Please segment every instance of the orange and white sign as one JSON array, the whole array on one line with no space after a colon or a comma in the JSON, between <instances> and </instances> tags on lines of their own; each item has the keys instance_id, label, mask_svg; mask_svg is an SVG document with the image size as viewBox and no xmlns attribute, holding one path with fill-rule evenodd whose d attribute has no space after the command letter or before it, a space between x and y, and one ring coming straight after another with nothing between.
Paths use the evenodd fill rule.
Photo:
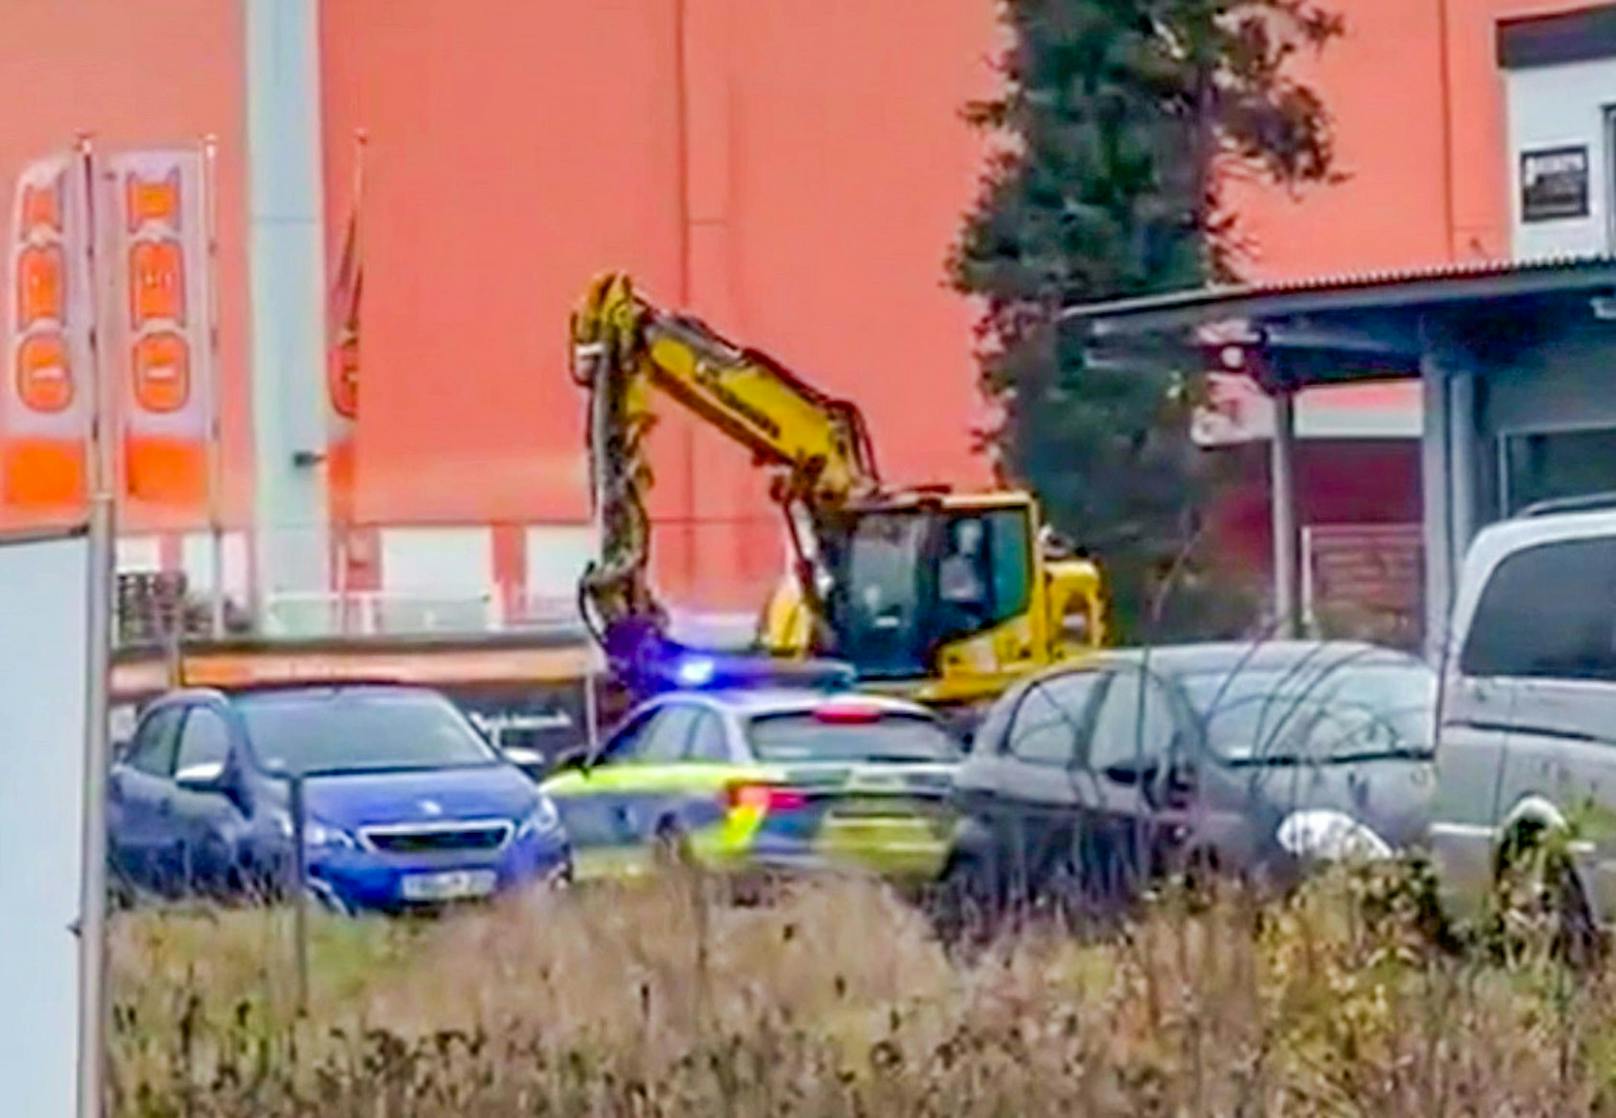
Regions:
<instances>
[{"instance_id":1,"label":"orange and white sign","mask_svg":"<svg viewBox=\"0 0 1616 1118\"><path fill-rule=\"evenodd\" d=\"M147 501L199 507L207 498L209 447L213 412L208 314L210 269L203 157L197 149L127 151L110 156L106 162L114 188L109 192L117 220L106 223L112 235L109 258L121 328L111 336L116 360L108 362L121 373L126 487L130 496Z\"/></svg>"},{"instance_id":2,"label":"orange and white sign","mask_svg":"<svg viewBox=\"0 0 1616 1118\"><path fill-rule=\"evenodd\" d=\"M93 402L90 340L95 308L89 273L89 251L92 239L87 170L83 156L68 151L29 163L18 177L9 225L8 272L12 294L6 326L6 374L0 396L0 471L5 502L24 508L74 508L86 495L86 448Z\"/></svg>"}]
</instances>

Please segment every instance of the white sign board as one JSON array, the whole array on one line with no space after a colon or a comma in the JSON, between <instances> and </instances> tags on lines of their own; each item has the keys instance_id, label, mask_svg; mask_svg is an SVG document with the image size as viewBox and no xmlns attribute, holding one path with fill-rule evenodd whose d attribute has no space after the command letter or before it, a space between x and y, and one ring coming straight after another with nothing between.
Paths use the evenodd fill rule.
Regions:
<instances>
[{"instance_id":1,"label":"white sign board","mask_svg":"<svg viewBox=\"0 0 1616 1118\"><path fill-rule=\"evenodd\" d=\"M41 1118L68 1118L76 1107L78 942L73 931L79 908L86 674L86 538L79 535L9 540L0 535L0 1081L5 1113Z\"/></svg>"}]
</instances>

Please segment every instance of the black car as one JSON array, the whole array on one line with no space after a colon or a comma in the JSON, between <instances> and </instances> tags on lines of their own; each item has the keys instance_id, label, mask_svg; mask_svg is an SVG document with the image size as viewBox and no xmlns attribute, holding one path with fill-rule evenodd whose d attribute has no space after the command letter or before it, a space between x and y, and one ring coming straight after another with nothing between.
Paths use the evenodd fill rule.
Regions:
<instances>
[{"instance_id":1,"label":"black car","mask_svg":"<svg viewBox=\"0 0 1616 1118\"><path fill-rule=\"evenodd\" d=\"M1424 838L1433 786L1431 735L1436 677L1422 661L1398 652L1353 642L1272 642L1260 644L1210 644L1118 651L1040 675L1013 688L991 708L955 781L962 813L945 872L945 895L996 907L1019 897L1111 904L1155 874L1216 867L1285 881L1310 860L1351 855L1383 856Z\"/></svg>"}]
</instances>

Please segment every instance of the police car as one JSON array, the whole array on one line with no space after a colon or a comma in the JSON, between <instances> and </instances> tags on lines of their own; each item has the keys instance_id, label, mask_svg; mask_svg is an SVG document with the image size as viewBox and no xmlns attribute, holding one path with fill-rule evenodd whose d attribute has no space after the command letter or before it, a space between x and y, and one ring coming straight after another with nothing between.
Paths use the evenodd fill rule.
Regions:
<instances>
[{"instance_id":1,"label":"police car","mask_svg":"<svg viewBox=\"0 0 1616 1118\"><path fill-rule=\"evenodd\" d=\"M544 781L543 790L556 804L572 844L576 879L642 874L663 859L683 859L712 870L799 870L838 867L871 871L891 879L921 882L934 879L942 868L954 819L950 792L961 749L936 715L920 705L892 698L800 687L670 691L638 706L596 752L577 758Z\"/></svg>"}]
</instances>

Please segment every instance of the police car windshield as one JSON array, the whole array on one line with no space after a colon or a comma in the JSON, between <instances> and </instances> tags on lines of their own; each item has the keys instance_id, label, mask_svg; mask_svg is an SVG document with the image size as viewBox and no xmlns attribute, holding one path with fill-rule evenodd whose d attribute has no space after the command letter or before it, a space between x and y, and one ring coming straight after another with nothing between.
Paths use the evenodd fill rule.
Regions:
<instances>
[{"instance_id":1,"label":"police car windshield","mask_svg":"<svg viewBox=\"0 0 1616 1118\"><path fill-rule=\"evenodd\" d=\"M750 721L748 735L756 758L771 763L818 762L841 763L913 763L946 762L958 759L959 747L942 727L930 719L912 715L886 714L861 722L826 721L809 711L757 716Z\"/></svg>"},{"instance_id":2,"label":"police car windshield","mask_svg":"<svg viewBox=\"0 0 1616 1118\"><path fill-rule=\"evenodd\" d=\"M292 774L448 768L499 763L498 756L445 698L428 692L371 688L268 693L242 697L238 702L254 752L266 769Z\"/></svg>"}]
</instances>

